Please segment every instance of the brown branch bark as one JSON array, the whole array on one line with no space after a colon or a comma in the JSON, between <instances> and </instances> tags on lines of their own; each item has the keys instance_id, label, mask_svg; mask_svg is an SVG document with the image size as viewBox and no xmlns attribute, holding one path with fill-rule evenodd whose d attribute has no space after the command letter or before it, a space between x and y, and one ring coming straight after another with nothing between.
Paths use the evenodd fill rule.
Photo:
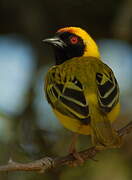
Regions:
<instances>
[{"instance_id":1,"label":"brown branch bark","mask_svg":"<svg viewBox=\"0 0 132 180\"><path fill-rule=\"evenodd\" d=\"M22 163L14 162L14 161L10 159L8 163L8 164L0 166L0 170L1 172L10 171L36 171L41 173L48 169L70 164L71 163L76 162L76 159L71 155L66 155L68 156L53 158L49 157L45 157L41 159L32 162L26 163ZM89 159L91 159L98 153L103 150L98 150L94 147L92 147L90 148L79 152L80 155L84 160L85 161ZM117 132L119 136L123 136L129 134L132 130L132 122L130 122L124 127L118 130Z\"/></svg>"}]
</instances>

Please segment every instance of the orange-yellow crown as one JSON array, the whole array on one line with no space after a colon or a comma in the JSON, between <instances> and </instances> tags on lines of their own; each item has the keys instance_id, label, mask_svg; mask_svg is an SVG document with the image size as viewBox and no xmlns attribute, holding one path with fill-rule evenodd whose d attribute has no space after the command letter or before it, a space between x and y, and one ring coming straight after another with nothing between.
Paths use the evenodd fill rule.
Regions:
<instances>
[{"instance_id":1,"label":"orange-yellow crown","mask_svg":"<svg viewBox=\"0 0 132 180\"><path fill-rule=\"evenodd\" d=\"M78 27L64 27L66 28L62 28L57 31L58 32L69 32L74 34L82 38L84 43L86 46L85 51L83 56L91 56L95 57L100 58L100 54L96 43L95 42L88 33L84 30Z\"/></svg>"}]
</instances>

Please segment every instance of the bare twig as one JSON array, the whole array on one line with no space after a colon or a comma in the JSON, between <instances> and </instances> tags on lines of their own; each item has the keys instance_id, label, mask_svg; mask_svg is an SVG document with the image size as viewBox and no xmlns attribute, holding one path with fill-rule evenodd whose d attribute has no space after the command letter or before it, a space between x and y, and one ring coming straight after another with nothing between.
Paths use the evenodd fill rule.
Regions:
<instances>
[{"instance_id":1,"label":"bare twig","mask_svg":"<svg viewBox=\"0 0 132 180\"><path fill-rule=\"evenodd\" d=\"M11 158L9 161L7 165L4 165L0 166L0 170L1 172L10 171L36 171L41 173L48 169L69 164L73 162L76 162L76 159L71 155L66 155L68 156L53 158L49 157L45 157L41 159L32 162L26 163L22 163L14 162ZM85 160L92 159L97 153L101 151L102 150L98 150L94 147L92 147L90 148L79 152L80 156ZM123 136L129 134L132 130L132 122L130 122L124 127L118 130L117 132L119 136Z\"/></svg>"}]
</instances>

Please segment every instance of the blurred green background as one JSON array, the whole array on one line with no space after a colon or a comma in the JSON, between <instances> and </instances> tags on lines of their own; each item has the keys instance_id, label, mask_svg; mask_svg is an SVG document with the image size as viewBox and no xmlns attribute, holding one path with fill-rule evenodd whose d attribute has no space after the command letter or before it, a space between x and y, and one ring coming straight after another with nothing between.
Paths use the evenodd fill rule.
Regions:
<instances>
[{"instance_id":1,"label":"blurred green background","mask_svg":"<svg viewBox=\"0 0 132 180\"><path fill-rule=\"evenodd\" d=\"M47 71L54 63L52 49L42 43L42 39L53 36L57 29L67 26L79 26L87 30L98 43L101 52L102 58L113 70L119 82L121 94L121 100L122 108L121 113L118 119L113 125L117 128L126 125L132 118L132 73L131 69L132 65L132 0L78 0L74 1L68 0L60 0L56 1L50 0L0 0L0 165L5 164L11 156L13 160L21 162L27 162L35 160L45 156L49 156L53 157L66 155L72 133L61 126L53 114L50 107L46 101L43 91L43 82L44 76ZM95 157L98 161L89 160L83 166L74 168L64 167L49 171L44 174L39 174L32 172L16 172L0 173L0 180L40 180L44 179L49 180L88 180L132 180L132 134L125 137L123 147L119 150L110 150L100 153ZM77 146L79 151L91 145L89 136L80 136Z\"/></svg>"}]
</instances>

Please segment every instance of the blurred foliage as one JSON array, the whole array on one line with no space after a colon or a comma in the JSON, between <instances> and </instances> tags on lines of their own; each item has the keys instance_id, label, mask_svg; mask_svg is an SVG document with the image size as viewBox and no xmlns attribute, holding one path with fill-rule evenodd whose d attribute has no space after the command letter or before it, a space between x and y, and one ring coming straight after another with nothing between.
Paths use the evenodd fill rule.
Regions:
<instances>
[{"instance_id":1,"label":"blurred foliage","mask_svg":"<svg viewBox=\"0 0 132 180\"><path fill-rule=\"evenodd\" d=\"M51 49L43 46L42 39L53 35L58 28L66 26L79 26L85 29L91 34L94 39L99 40L100 48L102 51L103 59L110 59L110 66L113 66L115 72L119 78L121 85L121 92L122 112L118 120L114 125L117 127L121 127L131 120L132 114L131 108L132 106L132 96L131 69L132 49L131 45L132 39L131 33L132 25L132 0L78 0L74 1L68 0L59 1L43 0L11 0L1 0L0 5L0 85L0 164L5 164L11 156L15 161L28 162L46 156L56 157L57 156L66 155L72 133L62 127L57 121L44 97L43 90L43 83L44 75L49 67L53 64L53 53ZM96 157L98 161L90 160L80 167L72 168L68 167L64 167L52 170L44 174L37 174L33 172L18 172L0 173L0 180L40 180L44 179L49 180L57 179L62 180L88 180L103 180L107 179L120 180L128 180L132 179L132 174L131 170L132 162L132 144L131 146L132 134L125 138L124 146L119 150L112 150L101 153ZM80 135L77 147L79 151L90 146L90 137ZM120 40L118 42L114 40Z\"/></svg>"}]
</instances>

